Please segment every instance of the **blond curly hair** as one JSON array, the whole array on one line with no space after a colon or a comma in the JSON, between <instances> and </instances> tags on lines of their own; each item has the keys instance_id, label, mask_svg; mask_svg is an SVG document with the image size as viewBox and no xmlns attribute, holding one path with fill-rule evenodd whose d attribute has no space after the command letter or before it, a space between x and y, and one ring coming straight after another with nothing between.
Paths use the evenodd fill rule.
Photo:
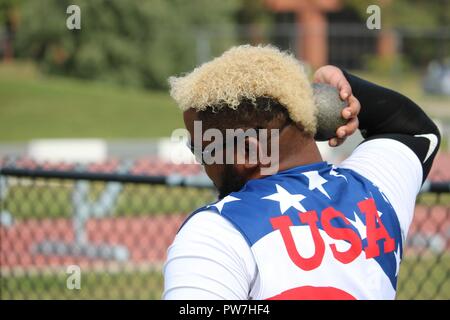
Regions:
<instances>
[{"instance_id":1,"label":"blond curly hair","mask_svg":"<svg viewBox=\"0 0 450 320\"><path fill-rule=\"evenodd\" d=\"M302 65L295 57L272 46L259 46L244 45L233 47L220 56L198 67L188 74L178 77L170 77L169 82L171 89L169 93L183 111L191 108L200 111L210 107L219 110L225 106L237 110L243 98L254 102L261 97L268 97L276 100L286 108L291 119L301 125L307 133L314 135L316 131L316 109L314 104L312 88Z\"/></svg>"}]
</instances>

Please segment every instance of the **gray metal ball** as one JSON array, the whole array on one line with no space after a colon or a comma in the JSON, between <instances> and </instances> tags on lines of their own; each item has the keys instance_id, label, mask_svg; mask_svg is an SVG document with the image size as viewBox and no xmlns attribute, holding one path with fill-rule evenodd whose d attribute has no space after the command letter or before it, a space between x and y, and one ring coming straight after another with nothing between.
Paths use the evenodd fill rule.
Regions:
<instances>
[{"instance_id":1,"label":"gray metal ball","mask_svg":"<svg viewBox=\"0 0 450 320\"><path fill-rule=\"evenodd\" d=\"M312 85L314 94L314 98L317 109L317 131L315 136L315 140L320 141L325 141L335 137L337 128L346 124L347 120L342 117L342 109L347 106L347 102L340 99L338 90L334 87L327 84L316 83Z\"/></svg>"}]
</instances>

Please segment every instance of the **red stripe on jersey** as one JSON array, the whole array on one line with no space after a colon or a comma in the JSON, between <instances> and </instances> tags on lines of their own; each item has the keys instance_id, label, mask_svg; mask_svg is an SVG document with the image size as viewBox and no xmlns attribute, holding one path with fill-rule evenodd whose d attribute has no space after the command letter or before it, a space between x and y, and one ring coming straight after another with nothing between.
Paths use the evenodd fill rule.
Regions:
<instances>
[{"instance_id":1,"label":"red stripe on jersey","mask_svg":"<svg viewBox=\"0 0 450 320\"><path fill-rule=\"evenodd\" d=\"M357 300L352 295L340 289L332 287L321 287L307 286L303 286L287 290L277 295L267 299L268 300Z\"/></svg>"}]
</instances>

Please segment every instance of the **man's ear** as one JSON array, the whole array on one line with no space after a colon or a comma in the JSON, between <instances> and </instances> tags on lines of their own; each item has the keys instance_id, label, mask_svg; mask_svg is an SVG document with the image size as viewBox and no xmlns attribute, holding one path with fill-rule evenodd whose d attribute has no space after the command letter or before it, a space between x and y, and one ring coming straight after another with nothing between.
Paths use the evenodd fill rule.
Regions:
<instances>
[{"instance_id":1,"label":"man's ear","mask_svg":"<svg viewBox=\"0 0 450 320\"><path fill-rule=\"evenodd\" d=\"M237 148L236 153L236 163L235 165L238 171L242 170L243 171L253 170L260 166L259 152L260 152L259 148L261 147L257 138L251 136L245 138L244 148Z\"/></svg>"}]
</instances>

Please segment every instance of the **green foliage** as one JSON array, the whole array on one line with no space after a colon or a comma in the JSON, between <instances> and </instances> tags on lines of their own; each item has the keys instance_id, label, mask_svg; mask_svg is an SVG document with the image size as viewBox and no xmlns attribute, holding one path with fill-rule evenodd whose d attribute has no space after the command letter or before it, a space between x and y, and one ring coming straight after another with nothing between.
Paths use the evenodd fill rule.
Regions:
<instances>
[{"instance_id":1,"label":"green foliage","mask_svg":"<svg viewBox=\"0 0 450 320\"><path fill-rule=\"evenodd\" d=\"M109 299L126 299L155 300L161 298L163 287L163 278L161 270L150 266L143 272L137 271L127 272L124 265L122 272L114 273L105 268L101 272L89 271L83 271L81 278L81 290L68 290L66 284L68 274L62 271L58 272L38 274L30 274L18 276L4 276L0 284L0 290L2 293L2 299L8 300L35 299L41 299L45 300L54 299L60 300Z\"/></svg>"},{"instance_id":2,"label":"green foliage","mask_svg":"<svg viewBox=\"0 0 450 320\"><path fill-rule=\"evenodd\" d=\"M398 55L391 57L382 57L374 55L370 55L365 58L365 64L368 72L378 75L387 74L392 75L396 75L411 71L410 65L409 65L404 57Z\"/></svg>"},{"instance_id":3,"label":"green foliage","mask_svg":"<svg viewBox=\"0 0 450 320\"><path fill-rule=\"evenodd\" d=\"M81 281L81 290L68 290L66 286L67 274L63 272L58 272L38 274L29 274L14 276L9 275L3 276L0 289L3 294L2 299L136 299L160 299L163 291L163 275L161 270L150 266L144 271L138 271L126 272L124 265L121 271L116 273L109 271L105 267L103 271L94 272L89 270L83 271ZM446 277L450 260L448 255L439 256L431 255L423 257L411 254L404 259L401 264L396 299L400 300L407 299L436 299L449 300L450 284Z\"/></svg>"},{"instance_id":4,"label":"green foliage","mask_svg":"<svg viewBox=\"0 0 450 320\"><path fill-rule=\"evenodd\" d=\"M126 85L135 85L150 88L165 88L168 75L188 71L196 65L196 43L198 30L213 30L216 25L231 26L231 20L238 7L237 1L204 0L156 0L146 1L132 0L128 1L118 0L42 0L25 2L21 7L21 21L16 40L16 49L21 57L30 57L39 62L43 70L49 73L67 75L87 79L96 79ZM81 10L81 30L67 30L66 25L66 8L71 4L77 4Z\"/></svg>"},{"instance_id":5,"label":"green foliage","mask_svg":"<svg viewBox=\"0 0 450 320\"><path fill-rule=\"evenodd\" d=\"M361 0L344 0L345 4L355 9L364 19L368 17L366 10L369 5L379 5L381 9L381 19L383 27L412 28L427 28L447 25L450 20L450 1L401 0L385 1Z\"/></svg>"},{"instance_id":6,"label":"green foliage","mask_svg":"<svg viewBox=\"0 0 450 320\"><path fill-rule=\"evenodd\" d=\"M261 23L266 23L270 22L271 15L267 8L265 4L265 0L240 0L240 8L237 14L237 21L242 24Z\"/></svg>"},{"instance_id":7,"label":"green foliage","mask_svg":"<svg viewBox=\"0 0 450 320\"><path fill-rule=\"evenodd\" d=\"M391 63L402 63L398 67L392 65L396 70L403 69L406 65L415 66L424 66L430 61L434 59L444 59L448 53L448 45L446 42L445 32L448 32L448 27L450 20L450 1L444 0L434 1L412 0L378 1L368 0L344 0L344 3L355 10L364 20L370 15L366 11L368 6L374 4L379 4L381 11L381 22L383 30L391 29L403 31L407 30L402 39L401 48L403 55L402 59L395 57L396 61L370 61L373 67L368 69L370 71L376 71L382 69L388 69L392 71ZM442 37L437 34L442 32Z\"/></svg>"},{"instance_id":8,"label":"green foliage","mask_svg":"<svg viewBox=\"0 0 450 320\"><path fill-rule=\"evenodd\" d=\"M11 20L11 16L13 13L15 8L19 5L22 0L0 0L0 24L4 24L9 20Z\"/></svg>"}]
</instances>

